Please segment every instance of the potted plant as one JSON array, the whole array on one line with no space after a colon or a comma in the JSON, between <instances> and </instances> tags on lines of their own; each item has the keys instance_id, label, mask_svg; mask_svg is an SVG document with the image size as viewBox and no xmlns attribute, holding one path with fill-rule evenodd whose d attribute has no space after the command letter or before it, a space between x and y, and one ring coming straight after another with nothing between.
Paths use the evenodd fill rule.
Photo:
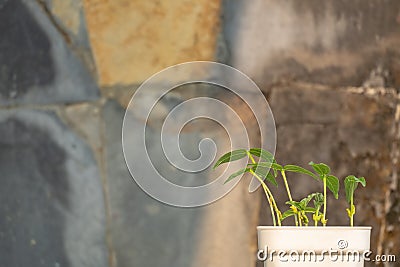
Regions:
<instances>
[{"instance_id":1,"label":"potted plant","mask_svg":"<svg viewBox=\"0 0 400 267\"><path fill-rule=\"evenodd\" d=\"M287 266L354 266L360 267L364 266L364 260L370 256L370 239L371 227L354 227L354 215L356 211L354 203L354 193L359 184L366 186L365 178L352 175L347 176L344 180L344 184L346 195L346 200L349 205L347 213L351 225L346 227L338 226L327 226L328 221L327 214L327 201L328 189L337 200L340 184L338 178L332 174L329 166L323 163L310 162L311 170L295 165L279 165L271 153L261 148L253 148L249 150L239 149L226 153L215 163L214 169L222 164L246 158L248 159L246 167L230 175L226 183L248 172L260 182L269 205L273 226L257 226L259 250L257 254L259 260L264 260L264 266L272 267ZM314 192L299 200L293 199L287 177L287 173L295 173L307 175L321 182L322 186L321 192ZM288 199L286 203L289 208L285 211L281 211L269 186L277 186L277 179L282 179ZM289 219L293 219L294 226L282 226L282 221Z\"/></svg>"}]
</instances>

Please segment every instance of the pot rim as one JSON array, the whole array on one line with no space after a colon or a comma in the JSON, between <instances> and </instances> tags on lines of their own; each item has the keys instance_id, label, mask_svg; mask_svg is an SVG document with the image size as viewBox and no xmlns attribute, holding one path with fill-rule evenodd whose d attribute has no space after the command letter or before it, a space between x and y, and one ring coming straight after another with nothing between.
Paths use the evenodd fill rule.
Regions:
<instances>
[{"instance_id":1,"label":"pot rim","mask_svg":"<svg viewBox=\"0 0 400 267\"><path fill-rule=\"evenodd\" d=\"M348 226L308 226L304 227L296 226L257 226L257 230L281 230L279 231L286 230L307 230L311 231L318 230L344 230L348 231L361 230L370 230L373 228L370 226L352 226L354 227Z\"/></svg>"}]
</instances>

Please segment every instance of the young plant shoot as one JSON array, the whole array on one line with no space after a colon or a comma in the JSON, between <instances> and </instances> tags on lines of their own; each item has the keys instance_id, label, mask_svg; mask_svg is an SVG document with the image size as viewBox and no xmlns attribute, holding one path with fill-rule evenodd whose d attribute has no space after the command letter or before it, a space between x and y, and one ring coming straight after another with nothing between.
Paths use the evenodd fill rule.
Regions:
<instances>
[{"instance_id":1,"label":"young plant shoot","mask_svg":"<svg viewBox=\"0 0 400 267\"><path fill-rule=\"evenodd\" d=\"M338 199L339 185L339 181L337 177L333 175L330 174L331 170L330 169L326 164L322 163L317 164L310 161L309 165L311 165L314 170L317 174L319 179L323 182L323 199L324 197L323 204L323 211L321 221L324 227L325 225L326 227L327 221L326 217L327 207L327 188L333 193L335 198Z\"/></svg>"},{"instance_id":2,"label":"young plant shoot","mask_svg":"<svg viewBox=\"0 0 400 267\"><path fill-rule=\"evenodd\" d=\"M348 216L350 219L350 226L354 227L354 214L356 213L356 209L354 203L354 193L357 188L358 184L361 184L364 188L366 185L366 181L364 177L360 177L358 178L353 175L350 175L345 178L344 182L346 195L346 199L349 204L349 208L346 209Z\"/></svg>"}]
</instances>

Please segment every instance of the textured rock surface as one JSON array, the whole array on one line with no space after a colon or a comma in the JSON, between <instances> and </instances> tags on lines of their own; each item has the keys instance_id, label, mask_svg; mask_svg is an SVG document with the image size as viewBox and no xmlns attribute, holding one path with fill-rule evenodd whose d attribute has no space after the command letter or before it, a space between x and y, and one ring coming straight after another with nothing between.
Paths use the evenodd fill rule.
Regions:
<instances>
[{"instance_id":1,"label":"textured rock surface","mask_svg":"<svg viewBox=\"0 0 400 267\"><path fill-rule=\"evenodd\" d=\"M197 1L170 1L166 2L160 1L136 1L116 0L112 1L84 0L86 17L92 46L101 84L106 85L140 83L155 73L169 66L187 61L200 60L213 60L216 52L216 43L219 20L220 0L214 1L203 0Z\"/></svg>"},{"instance_id":2,"label":"textured rock surface","mask_svg":"<svg viewBox=\"0 0 400 267\"><path fill-rule=\"evenodd\" d=\"M42 6L33 1L15 0L17 1L6 1L0 8L0 15L1 19L0 28L1 33L0 44L1 49L0 54L0 105L33 104L43 104L64 102L68 103L79 101L92 100L98 98L98 91L97 86L88 69L76 55L69 48L62 34L57 29Z\"/></svg>"},{"instance_id":3,"label":"textured rock surface","mask_svg":"<svg viewBox=\"0 0 400 267\"><path fill-rule=\"evenodd\" d=\"M142 191L133 180L128 171L122 153L122 147L120 141L122 126L122 121L125 110L114 102L110 102L105 105L104 116L107 127L105 140L107 144L106 151L107 167L107 181L109 194L111 223L110 227L112 243L117 266L126 266L130 265L139 266L188 266L193 255L197 241L195 231L197 227L200 210L187 210L168 206L155 200ZM138 121L138 125L143 123Z\"/></svg>"},{"instance_id":4,"label":"textured rock surface","mask_svg":"<svg viewBox=\"0 0 400 267\"><path fill-rule=\"evenodd\" d=\"M96 69L92 55L86 24L84 7L83 6L83 0L37 0L41 7L58 31L63 37L69 49L82 60L93 76L96 77Z\"/></svg>"},{"instance_id":5,"label":"textured rock surface","mask_svg":"<svg viewBox=\"0 0 400 267\"><path fill-rule=\"evenodd\" d=\"M105 243L105 213L104 202L98 169L92 153L86 144L63 124L59 120L54 113L31 110L21 110L17 111L0 111L0 167L2 173L0 192L0 211L4 219L0 220L0 256L2 266L107 266L107 251Z\"/></svg>"},{"instance_id":6,"label":"textured rock surface","mask_svg":"<svg viewBox=\"0 0 400 267\"><path fill-rule=\"evenodd\" d=\"M278 129L278 140L277 157L279 161L307 166L308 161L323 162L331 166L335 173L343 183L343 178L349 174L366 177L368 186L357 191L357 211L355 224L360 225L369 225L373 227L371 249L374 253L399 254L399 248L394 240L400 239L395 229L387 232L387 226L397 224L399 219L397 211L398 192L390 187L397 186L398 164L398 129L395 120L397 110L398 98L394 90L364 89L343 88L334 90L328 87L300 84L295 84L289 86L273 88L270 101L275 116ZM329 200L328 217L330 225L348 225L348 220L345 209L344 190L340 190L341 201L336 201L332 196ZM293 189L294 198L301 198L312 192L321 191L321 185L308 176L301 179L290 179ZM285 201L285 196L281 196L281 204ZM384 207L388 205L389 209Z\"/></svg>"},{"instance_id":7,"label":"textured rock surface","mask_svg":"<svg viewBox=\"0 0 400 267\"><path fill-rule=\"evenodd\" d=\"M400 255L400 185L398 181L400 150L400 51L400 2L395 0L335 1L220 0L216 1L62 0L0 0L0 182L0 266L81 266L108 267L141 266L244 267L256 265L256 224L271 224L267 203L260 189L256 194L248 194L248 179L244 179L229 195L210 206L185 210L164 205L147 196L131 178L124 162L121 145L121 126L124 110L136 88L152 74L173 64L191 60L217 60L228 62L256 80L270 100L278 127L278 160L305 165L311 160L328 162L340 178L349 172L368 177L368 187L358 191L356 224L373 225L372 248L375 253ZM212 97L227 103L239 113L250 131L251 139L257 140L259 133L248 108L240 100L225 92L206 90L197 84L168 94L157 104L148 122L148 144L157 169L171 181L184 185L202 185L216 175L207 171L201 175L186 174L170 167L160 149L159 130L172 107L196 96ZM199 157L198 142L206 137L214 138L220 143L218 154L228 150L228 138L215 123L199 120L183 128L181 139L182 153L191 158ZM317 182L292 178L296 198L321 187ZM329 224L346 225L345 205L342 201L337 209L329 210ZM156 88L146 92L136 109L138 127L144 124L141 104L154 101ZM187 111L191 114L210 108L203 106ZM285 194L278 194L282 205ZM399 266L398 261L384 266ZM338 203L330 199L330 207Z\"/></svg>"},{"instance_id":8,"label":"textured rock surface","mask_svg":"<svg viewBox=\"0 0 400 267\"><path fill-rule=\"evenodd\" d=\"M254 229L257 223L259 195L255 194L251 195L247 193L248 181L235 188L229 195L214 204L200 208L185 209L172 207L160 203L153 199L141 190L131 178L121 153L122 149L120 142L122 119L125 110L114 102L110 102L105 105L104 116L107 127L106 132L106 152L108 171L108 186L111 215L111 235L116 266L136 265L141 266L147 265L156 266L225 266L250 266L255 260L256 238ZM164 115L159 113L149 119L150 126L146 132L148 140L148 151L155 167L167 179L179 185L196 186L207 183L215 174L208 171L193 174L180 171L171 165L162 155L161 144L159 139L161 126L157 121L162 117L179 102L172 104L167 98L161 104L166 106L158 110L166 110ZM197 144L201 139L208 137L223 145L228 145L225 141L227 137L221 133L215 125L203 122L191 126L181 134L181 149L189 157L198 157ZM140 139L134 137L136 132L132 132L130 147L140 146ZM235 230L232 230L232 221L240 221L242 225ZM137 118L137 130L142 127L143 119ZM138 160L144 156L137 154ZM233 252L237 257L231 257ZM242 244L249 244L245 248ZM143 99L144 102L152 99Z\"/></svg>"},{"instance_id":9,"label":"textured rock surface","mask_svg":"<svg viewBox=\"0 0 400 267\"><path fill-rule=\"evenodd\" d=\"M231 55L229 62L246 73L260 84L268 85L283 81L294 80L304 80L332 85L340 85L361 86L372 70L381 65L386 72L392 71L390 61L394 54L398 54L400 26L399 18L400 10L400 2L394 0L390 1L370 0L366 1L350 2L330 0L323 3L317 3L313 1L267 1L259 0L250 2L245 0L224 1L224 33ZM387 83L391 84L387 76Z\"/></svg>"}]
</instances>

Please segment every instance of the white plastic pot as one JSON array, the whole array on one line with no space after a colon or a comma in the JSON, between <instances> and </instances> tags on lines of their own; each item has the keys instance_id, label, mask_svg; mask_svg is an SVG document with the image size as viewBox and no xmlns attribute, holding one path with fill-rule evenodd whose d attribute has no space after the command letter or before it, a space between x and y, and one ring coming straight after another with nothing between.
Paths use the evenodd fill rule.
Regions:
<instances>
[{"instance_id":1,"label":"white plastic pot","mask_svg":"<svg viewBox=\"0 0 400 267\"><path fill-rule=\"evenodd\" d=\"M299 267L322 266L360 267L364 267L364 260L368 258L371 254L370 249L370 243L371 227L315 227L311 226L305 227L282 227L258 226L258 259L264 261L264 266L269 267L274 267L295 266Z\"/></svg>"}]
</instances>

